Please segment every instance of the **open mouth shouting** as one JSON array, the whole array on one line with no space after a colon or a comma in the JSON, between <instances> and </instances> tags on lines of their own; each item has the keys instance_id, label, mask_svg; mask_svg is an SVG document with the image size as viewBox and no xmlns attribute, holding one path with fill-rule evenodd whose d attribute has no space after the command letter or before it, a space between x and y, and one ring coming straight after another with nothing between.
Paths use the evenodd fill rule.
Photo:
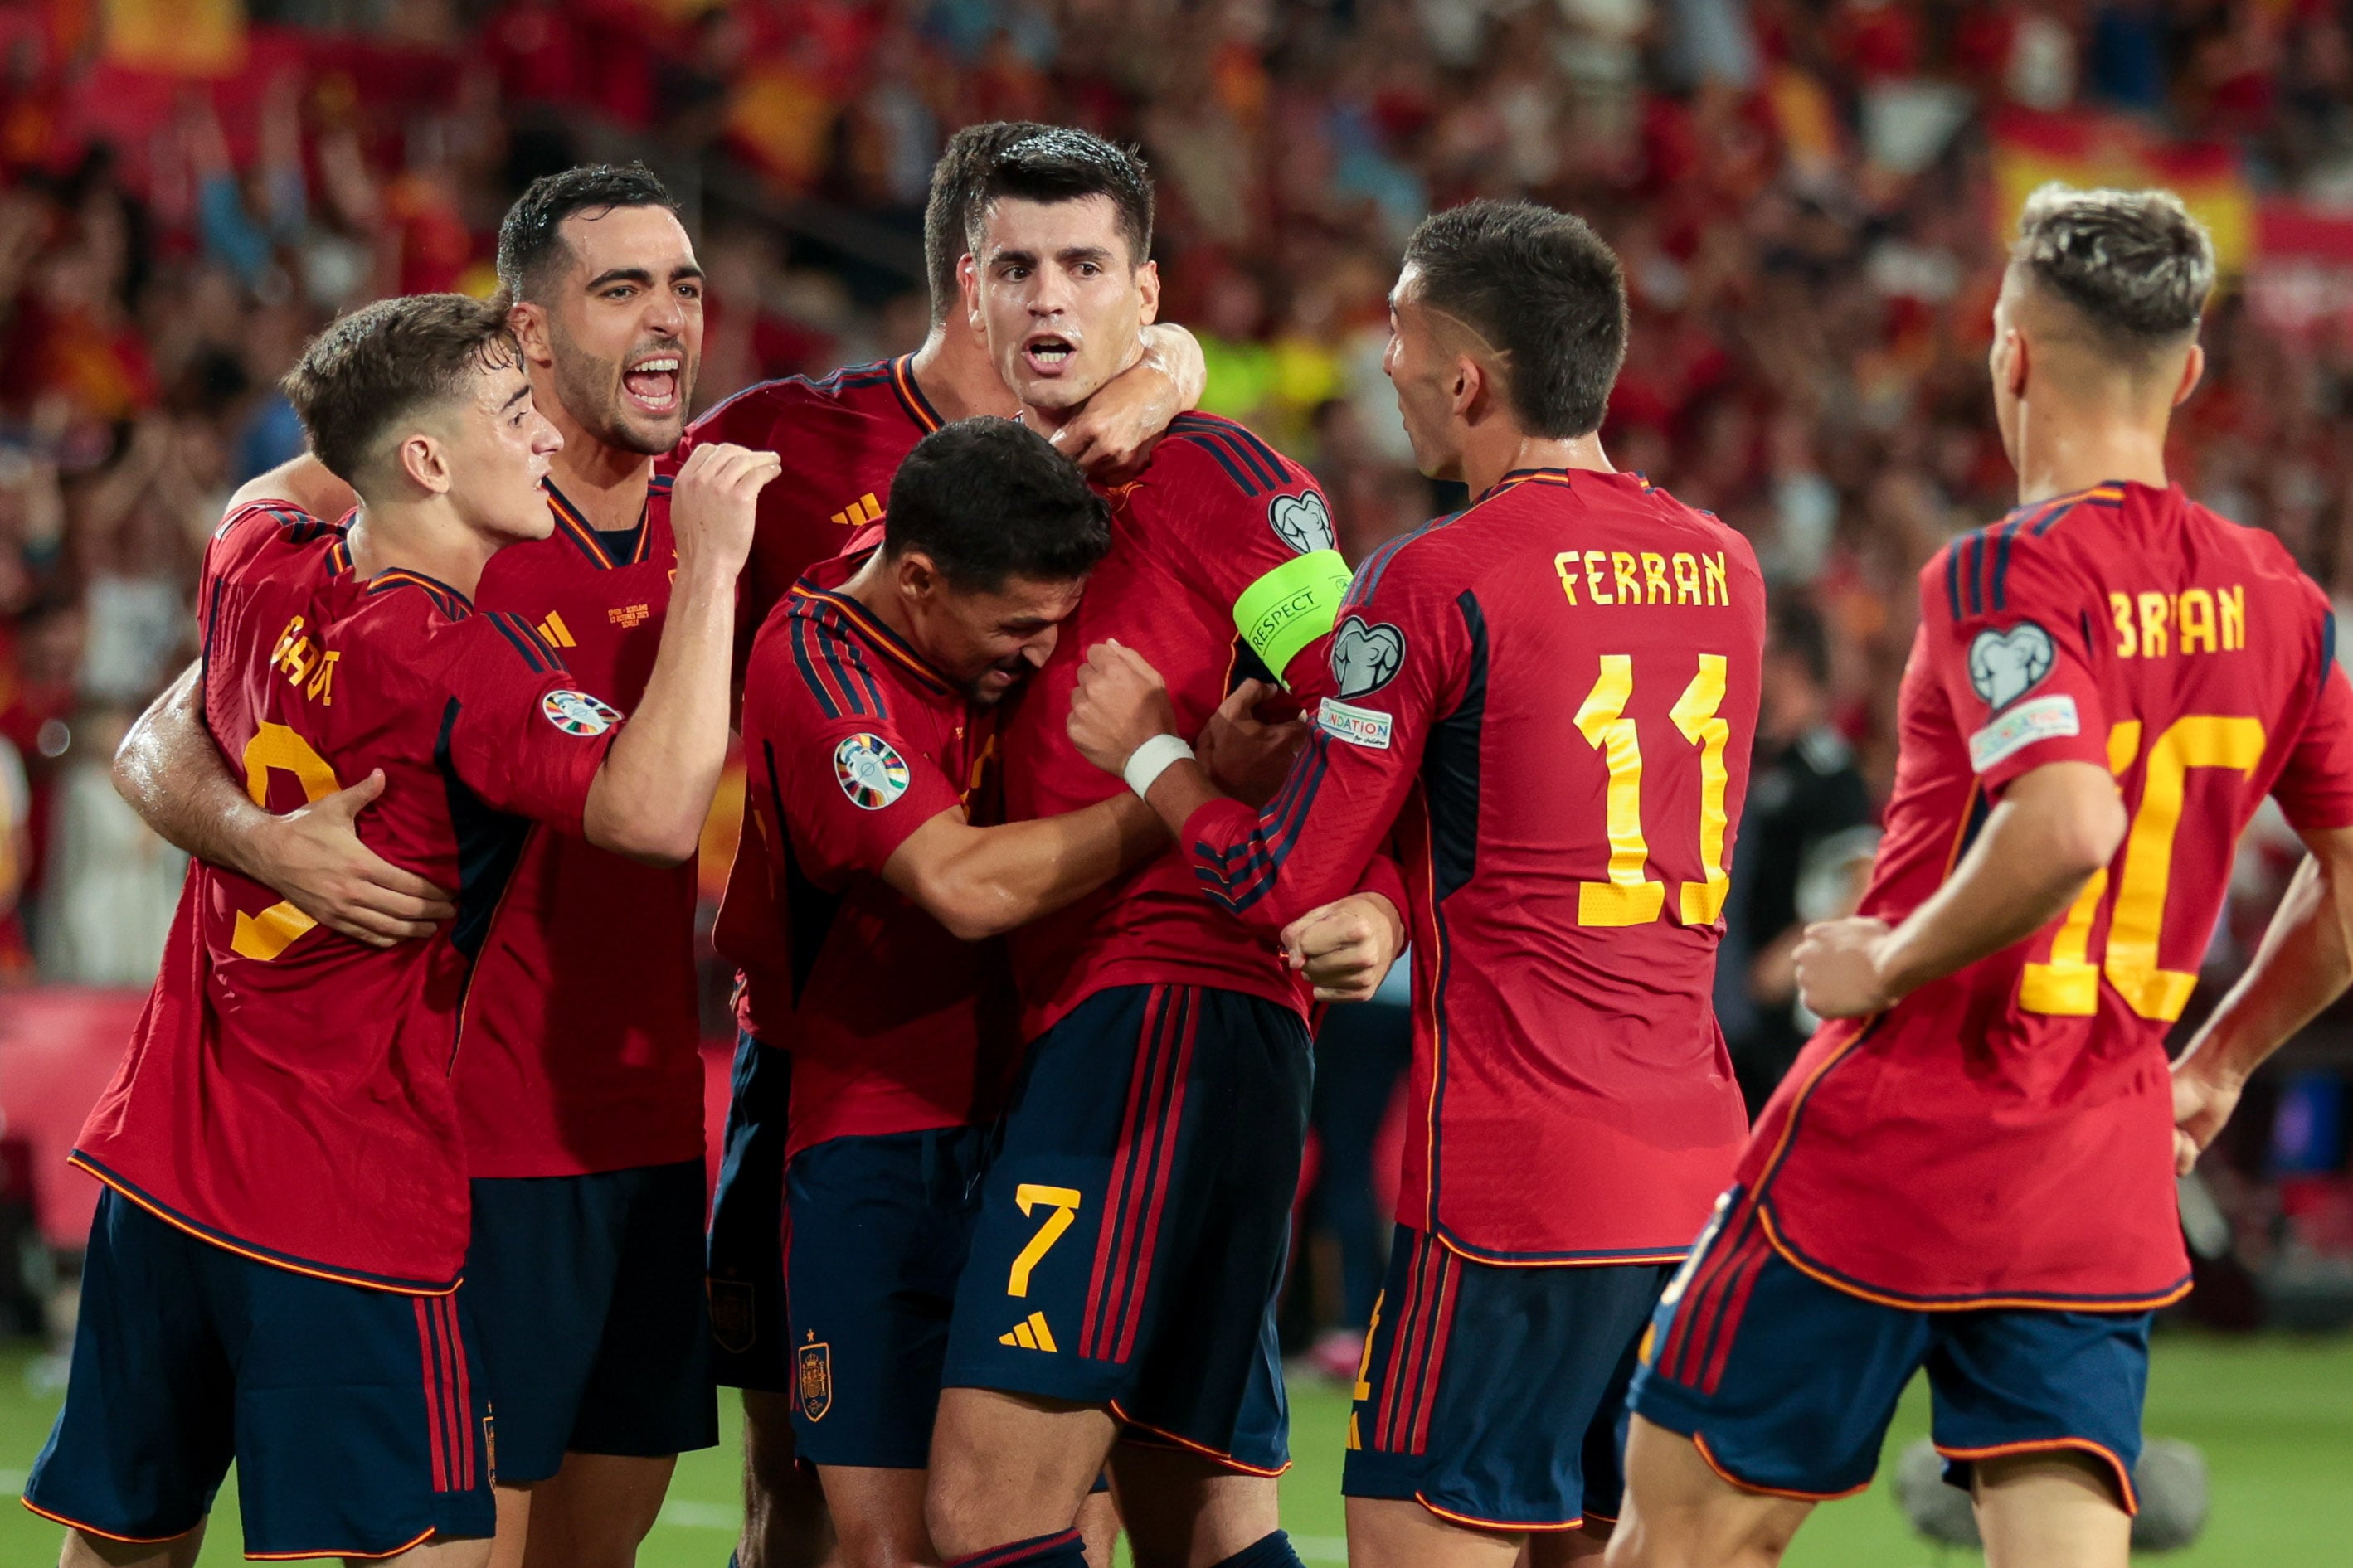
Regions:
<instances>
[{"instance_id":1,"label":"open mouth shouting","mask_svg":"<svg viewBox=\"0 0 2353 1568\"><path fill-rule=\"evenodd\" d=\"M637 411L658 419L678 413L682 405L682 358L674 349L653 352L630 363L625 370L621 383L625 397Z\"/></svg>"},{"instance_id":2,"label":"open mouth shouting","mask_svg":"<svg viewBox=\"0 0 2353 1568\"><path fill-rule=\"evenodd\" d=\"M1078 350L1075 339L1058 333L1037 333L1025 340L1022 345L1021 356L1026 368L1034 375L1050 379L1060 377L1075 359Z\"/></svg>"}]
</instances>

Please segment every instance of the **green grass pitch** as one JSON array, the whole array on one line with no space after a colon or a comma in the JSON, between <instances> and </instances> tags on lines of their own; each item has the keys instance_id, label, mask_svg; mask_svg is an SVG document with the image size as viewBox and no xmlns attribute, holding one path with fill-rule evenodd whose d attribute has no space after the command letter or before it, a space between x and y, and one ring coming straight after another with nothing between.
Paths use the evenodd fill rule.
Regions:
<instances>
[{"instance_id":1,"label":"green grass pitch","mask_svg":"<svg viewBox=\"0 0 2353 1568\"><path fill-rule=\"evenodd\" d=\"M2353 1338L2316 1340L2274 1337L2227 1340L2171 1333L2158 1340L2147 1425L2153 1434L2187 1438L2203 1447L2211 1468L2213 1510L2205 1539L2188 1552L2149 1561L2193 1568L2310 1568L2353 1562ZM1282 1483L1285 1521L1309 1563L1345 1562L1338 1484L1346 1405L1335 1386L1304 1378L1293 1386L1295 1465ZM737 1515L734 1405L730 1397L722 1415L730 1437L725 1447L684 1458L664 1514L639 1556L644 1568L725 1568ZM1882 1485L1817 1511L1787 1560L1790 1568L1968 1568L1976 1554L1940 1551L1911 1537ZM14 1489L43 1442L59 1395L33 1387L34 1352L18 1347L0 1352L0 1472ZM0 1515L0 1565L34 1568L55 1562L59 1531L19 1508ZM208 1567L239 1562L231 1478L202 1561ZM1926 1389L1915 1383L1894 1425L1890 1451L1926 1431Z\"/></svg>"}]
</instances>

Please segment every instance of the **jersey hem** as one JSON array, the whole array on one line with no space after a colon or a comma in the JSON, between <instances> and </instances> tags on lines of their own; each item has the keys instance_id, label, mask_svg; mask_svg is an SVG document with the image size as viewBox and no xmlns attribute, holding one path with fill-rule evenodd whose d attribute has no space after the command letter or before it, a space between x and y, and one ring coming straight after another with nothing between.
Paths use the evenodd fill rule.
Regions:
<instances>
[{"instance_id":1,"label":"jersey hem","mask_svg":"<svg viewBox=\"0 0 2353 1568\"><path fill-rule=\"evenodd\" d=\"M1492 1521L1451 1510L1434 1502L1423 1492L1417 1490L1412 1497L1413 1501L1433 1515L1452 1523L1484 1530L1540 1532L1566 1531L1580 1528L1586 1521L1582 1513L1565 1521Z\"/></svg>"},{"instance_id":2,"label":"jersey hem","mask_svg":"<svg viewBox=\"0 0 2353 1568\"><path fill-rule=\"evenodd\" d=\"M69 1153L68 1163L79 1168L152 1215L197 1239L250 1260L290 1272L360 1288L420 1297L452 1295L462 1282L462 1274L444 1283L429 1283L339 1268L264 1248L212 1228L174 1211L78 1149Z\"/></svg>"},{"instance_id":3,"label":"jersey hem","mask_svg":"<svg viewBox=\"0 0 2353 1568\"><path fill-rule=\"evenodd\" d=\"M1494 1267L1514 1268L1584 1268L1677 1264L1686 1259L1691 1249L1689 1242L1668 1247L1535 1252L1482 1247L1457 1237L1443 1224L1427 1233L1449 1250L1471 1261ZM1420 1228L1400 1218L1408 1230ZM1541 1528L1536 1526L1514 1526L1509 1528Z\"/></svg>"},{"instance_id":4,"label":"jersey hem","mask_svg":"<svg viewBox=\"0 0 2353 1568\"><path fill-rule=\"evenodd\" d=\"M313 1549L287 1552L247 1552L243 1554L248 1561L277 1562L327 1558L364 1561L390 1559L407 1552L434 1538L438 1531L429 1526L426 1531L409 1541L382 1551L363 1551L330 1548Z\"/></svg>"},{"instance_id":5,"label":"jersey hem","mask_svg":"<svg viewBox=\"0 0 2353 1568\"><path fill-rule=\"evenodd\" d=\"M1820 1284L1877 1305L1912 1311L1955 1311L1996 1309L2118 1312L2151 1310L2173 1304L2189 1294L2193 1281L2186 1276L2162 1291L2114 1297L2017 1290L1950 1296L1915 1294L1871 1285L1804 1256L1782 1233L1768 1201L1760 1195L1755 1205L1768 1244L1787 1262Z\"/></svg>"},{"instance_id":6,"label":"jersey hem","mask_svg":"<svg viewBox=\"0 0 2353 1568\"><path fill-rule=\"evenodd\" d=\"M1292 1461L1286 1458L1281 1466L1272 1468L1252 1466L1223 1451L1140 1420L1124 1409L1116 1400L1108 1401L1108 1409L1116 1420L1146 1435L1143 1441L1151 1444L1171 1446L1208 1459L1218 1465L1241 1474L1262 1478L1278 1478L1291 1468Z\"/></svg>"},{"instance_id":7,"label":"jersey hem","mask_svg":"<svg viewBox=\"0 0 2353 1568\"><path fill-rule=\"evenodd\" d=\"M2128 1516L2137 1516L2138 1505L2128 1468L2115 1451L2089 1438L2063 1437L2001 1444L1979 1448L1957 1448L1936 1444L1936 1452L1948 1461L1974 1464L1981 1460L2036 1453L2063 1452L2085 1452L2102 1459L2110 1467L2118 1487L2122 1508Z\"/></svg>"},{"instance_id":8,"label":"jersey hem","mask_svg":"<svg viewBox=\"0 0 2353 1568\"><path fill-rule=\"evenodd\" d=\"M159 1544L184 1539L203 1523L203 1520L170 1535L155 1537L136 1537L110 1531L36 1505L29 1498L19 1496L20 1506L36 1515L75 1531L112 1542L128 1544Z\"/></svg>"}]
</instances>

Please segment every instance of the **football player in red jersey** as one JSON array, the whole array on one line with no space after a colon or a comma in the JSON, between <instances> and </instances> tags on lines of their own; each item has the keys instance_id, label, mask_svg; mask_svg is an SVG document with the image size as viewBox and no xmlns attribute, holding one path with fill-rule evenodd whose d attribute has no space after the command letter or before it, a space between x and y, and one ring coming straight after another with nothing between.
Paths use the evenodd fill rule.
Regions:
<instances>
[{"instance_id":1,"label":"football player in red jersey","mask_svg":"<svg viewBox=\"0 0 2353 1568\"><path fill-rule=\"evenodd\" d=\"M1303 994L1271 951L1203 906L1183 865L1162 857L1011 937L1027 1045L958 1290L934 1448L929 1519L941 1552L999 1565L1080 1562L1074 1515L1108 1455L1140 1558L1261 1568L1297 1562L1277 1523L1274 1477L1287 1463L1287 1429L1269 1310L1282 1270L1303 1131L1309 1068ZM1321 647L1346 578L1324 499L1308 476L1230 421L1180 417L1134 479L1111 490L1113 545L1051 658L1029 683L1001 731L1008 818L1054 817L1121 793L1070 749L1060 721L1084 640L1133 640L1163 663L1187 728L1198 728L1251 675L1323 684ZM965 267L965 296L1028 421L1049 430L1082 416L1095 392L1137 359L1156 304L1149 178L1134 157L1085 132L1050 129L1013 142L988 159Z\"/></svg>"},{"instance_id":2,"label":"football player in red jersey","mask_svg":"<svg viewBox=\"0 0 2353 1568\"><path fill-rule=\"evenodd\" d=\"M262 808L333 793L344 776L382 771L395 784L367 818L367 838L390 861L457 887L455 921L428 940L379 949L323 928L261 883L204 861L193 871L157 985L131 1050L77 1142L74 1161L106 1184L90 1245L72 1393L27 1487L27 1506L70 1524L65 1563L192 1563L216 1488L237 1461L249 1554L482 1564L491 1554L491 1421L468 1298L457 1292L470 1244L467 1156L452 1077L478 963L533 821L658 865L691 858L726 748L734 580L748 550L756 490L777 471L773 456L715 447L681 477L676 605L632 721L604 702L526 619L472 607L471 595L494 552L550 531L537 487L561 438L542 416L503 310L457 296L424 296L371 305L315 339L286 384L315 451L362 494L361 510L339 527L248 485L209 546L201 592L203 721Z\"/></svg>"},{"instance_id":3,"label":"football player in red jersey","mask_svg":"<svg viewBox=\"0 0 2353 1568\"><path fill-rule=\"evenodd\" d=\"M924 434L974 415L1015 415L1020 410L963 305L957 272L986 167L1002 148L1046 128L997 121L958 130L935 164L925 217L925 254L932 310L930 334L914 353L814 378L794 377L761 384L719 405L689 429L679 457L712 439L776 450L786 462L786 478L765 492L743 607L742 634L748 638L808 566L841 552L881 515L896 466ZM795 1462L794 1421L809 1419L799 1397L786 1307L780 1228L785 1193L791 1058L787 1042L764 1039L738 997L739 1030L723 1158L710 1220L709 1288L719 1381L744 1389L746 1513L738 1568L786 1568L802 1531L790 1502L807 1479ZM1172 416L1197 401L1204 374L1199 348L1180 325L1154 323L1138 361L1103 386L1080 415L1050 431L1055 446L1100 479L1119 479L1143 459ZM1111 1524L1103 1519L1090 1527L1107 1545Z\"/></svg>"},{"instance_id":4,"label":"football player in red jersey","mask_svg":"<svg viewBox=\"0 0 2353 1568\"><path fill-rule=\"evenodd\" d=\"M1742 1148L1746 1121L1710 996L1757 706L1765 588L1738 533L1607 462L1597 434L1626 344L1626 300L1618 260L1582 221L1533 205L1477 202L1431 216L1410 239L1394 292L1388 365L1421 469L1470 487L1472 504L1376 552L1360 565L1330 647L1335 691L1283 788L1262 811L1220 795L1181 744L1159 676L1134 647L1094 647L1068 720L1072 740L1098 767L1126 776L1169 826L1210 904L1305 953L1341 895L1394 829L1409 890L1416 1032L1396 1240L1355 1393L1345 1479L1350 1562L1374 1568L1564 1563L1599 1557L1621 1498L1617 1437L1642 1329ZM1398 944L1392 934L1362 966L1376 977Z\"/></svg>"},{"instance_id":5,"label":"football player in red jersey","mask_svg":"<svg viewBox=\"0 0 2353 1568\"><path fill-rule=\"evenodd\" d=\"M809 569L759 634L745 681L744 730L752 826L742 837L715 942L743 969L742 1009L759 1037L788 1044L795 1072L787 1144L789 1307L798 1455L821 1475L846 1568L884 1568L933 1560L923 1520L924 1484L943 1354L986 1142L1018 1045L1009 981L996 935L1091 890L1166 843L1155 817L1124 796L1056 818L995 824L997 704L1043 661L1109 540L1107 504L1037 433L985 416L946 426L921 441L893 478L883 539Z\"/></svg>"},{"instance_id":6,"label":"football player in red jersey","mask_svg":"<svg viewBox=\"0 0 2353 1568\"><path fill-rule=\"evenodd\" d=\"M1617 1564L1771 1563L1817 1500L1865 1486L1902 1386L1925 1365L1947 1480L1971 1489L1989 1564L2121 1568L2126 1559L2151 1312L2189 1289L2174 1196L2176 1094L2164 1039L2191 993L2242 828L2268 793L2319 862L2281 912L2266 972L2289 976L2278 998L2240 997L2218 1025L2232 1071L2343 985L2336 900L2353 858L2353 692L2337 666L2330 605L2272 535L2224 521L2168 482L2162 453L2170 414L2200 376L2200 316L2215 278L2210 237L2169 193L2075 192L2051 185L2027 202L1993 319L1995 411L2024 504L1943 550L1920 574L1921 623L1900 695L1901 759L1875 870L1857 916L1813 928L1798 952L1802 995L1826 1023L1767 1105L1727 1198L1660 1311L1634 1393L1629 1517L1610 1553ZM2183 1099L2201 1100L2195 1056Z\"/></svg>"}]
</instances>

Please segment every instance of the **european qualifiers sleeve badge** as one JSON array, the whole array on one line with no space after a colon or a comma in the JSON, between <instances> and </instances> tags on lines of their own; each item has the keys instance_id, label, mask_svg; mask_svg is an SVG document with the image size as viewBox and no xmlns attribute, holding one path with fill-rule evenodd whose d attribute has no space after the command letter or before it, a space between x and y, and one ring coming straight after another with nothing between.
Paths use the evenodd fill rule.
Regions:
<instances>
[{"instance_id":1,"label":"european qualifiers sleeve badge","mask_svg":"<svg viewBox=\"0 0 2353 1568\"><path fill-rule=\"evenodd\" d=\"M863 732L844 738L834 750L835 774L846 796L861 810L879 810L896 801L907 789L910 778L908 765L892 746L877 735Z\"/></svg>"},{"instance_id":2,"label":"european qualifiers sleeve badge","mask_svg":"<svg viewBox=\"0 0 2353 1568\"><path fill-rule=\"evenodd\" d=\"M2049 676L2055 663L2055 649L2050 635L2037 623L2024 622L2000 631L1984 630L1974 638L1968 650L1968 668L1973 689L1994 710L2001 710Z\"/></svg>"},{"instance_id":3,"label":"european qualifiers sleeve badge","mask_svg":"<svg viewBox=\"0 0 2353 1568\"><path fill-rule=\"evenodd\" d=\"M579 690L561 689L545 693L542 700L542 714L559 731L576 737L590 738L603 733L622 721L622 713L596 698Z\"/></svg>"}]
</instances>

